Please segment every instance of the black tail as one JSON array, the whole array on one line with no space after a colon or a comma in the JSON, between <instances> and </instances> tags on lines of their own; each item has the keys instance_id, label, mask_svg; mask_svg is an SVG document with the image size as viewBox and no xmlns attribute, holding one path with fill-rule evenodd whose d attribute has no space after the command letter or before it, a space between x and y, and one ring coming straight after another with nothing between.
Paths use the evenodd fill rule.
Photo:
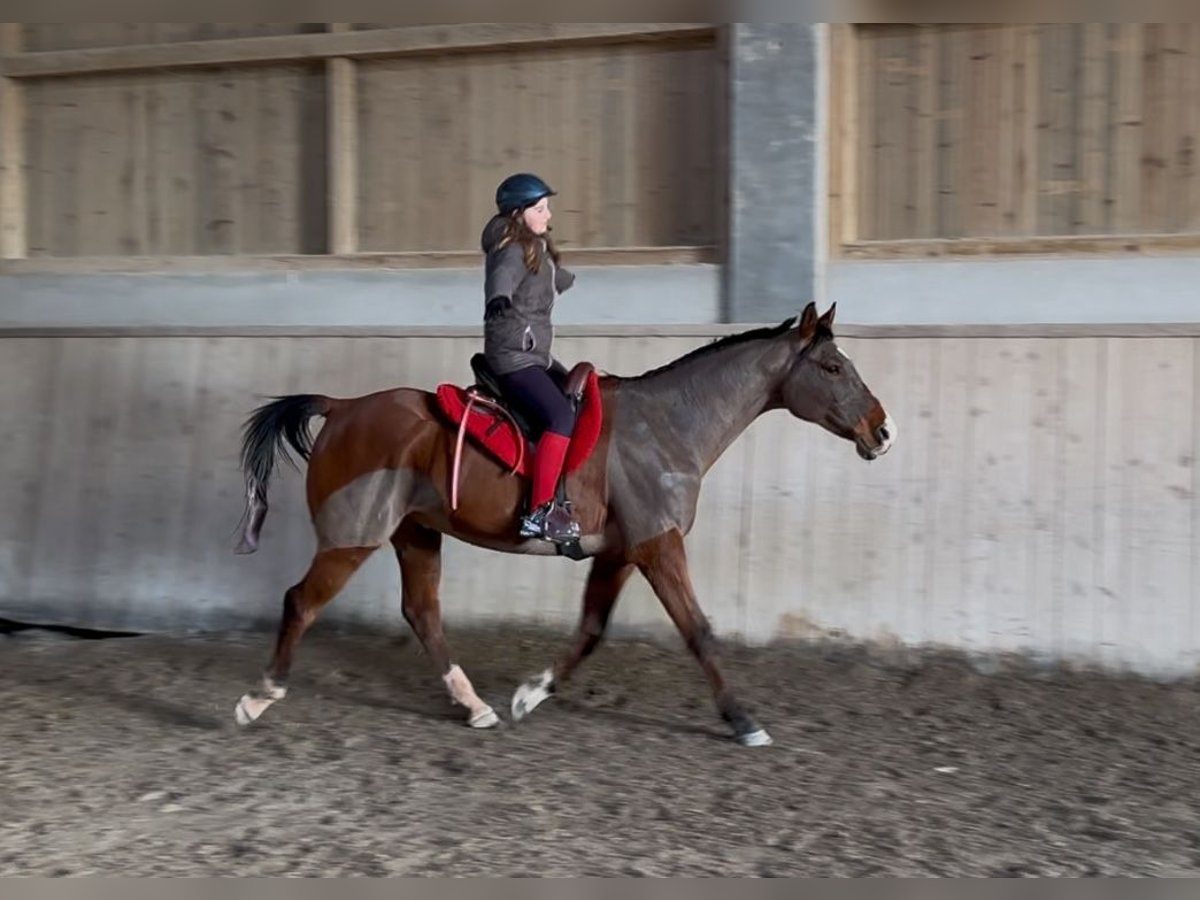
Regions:
<instances>
[{"instance_id":1,"label":"black tail","mask_svg":"<svg viewBox=\"0 0 1200 900\"><path fill-rule=\"evenodd\" d=\"M308 429L309 419L319 415L327 415L331 407L331 399L321 395L299 394L276 398L254 410L244 424L241 454L241 462L246 484L247 507L244 516L245 525L242 537L235 553L252 553L257 549L258 537L268 508L267 493L277 453L294 468L298 468L288 451L288 445L305 461L309 459L312 447L312 437Z\"/></svg>"}]
</instances>

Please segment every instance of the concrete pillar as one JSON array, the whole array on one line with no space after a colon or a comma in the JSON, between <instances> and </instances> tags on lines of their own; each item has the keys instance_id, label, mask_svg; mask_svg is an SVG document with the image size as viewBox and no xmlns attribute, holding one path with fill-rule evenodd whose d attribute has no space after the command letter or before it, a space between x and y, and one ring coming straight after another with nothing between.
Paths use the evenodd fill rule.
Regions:
<instances>
[{"instance_id":1,"label":"concrete pillar","mask_svg":"<svg viewBox=\"0 0 1200 900\"><path fill-rule=\"evenodd\" d=\"M774 323L799 312L810 299L821 303L819 282L824 263L825 207L821 197L819 169L823 161L823 25L795 23L731 23L728 41L729 87L729 202L723 319L740 323Z\"/></svg>"}]
</instances>

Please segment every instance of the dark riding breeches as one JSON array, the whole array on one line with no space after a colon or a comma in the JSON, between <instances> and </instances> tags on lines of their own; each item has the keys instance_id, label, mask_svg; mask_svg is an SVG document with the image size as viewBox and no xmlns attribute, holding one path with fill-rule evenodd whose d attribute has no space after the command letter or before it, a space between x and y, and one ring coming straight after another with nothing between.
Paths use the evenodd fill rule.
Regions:
<instances>
[{"instance_id":1,"label":"dark riding breeches","mask_svg":"<svg viewBox=\"0 0 1200 900\"><path fill-rule=\"evenodd\" d=\"M567 373L559 364L547 369L534 365L498 377L506 398L515 404L523 416L540 426L546 431L563 436L570 436L574 425L575 415L572 405L563 391Z\"/></svg>"}]
</instances>

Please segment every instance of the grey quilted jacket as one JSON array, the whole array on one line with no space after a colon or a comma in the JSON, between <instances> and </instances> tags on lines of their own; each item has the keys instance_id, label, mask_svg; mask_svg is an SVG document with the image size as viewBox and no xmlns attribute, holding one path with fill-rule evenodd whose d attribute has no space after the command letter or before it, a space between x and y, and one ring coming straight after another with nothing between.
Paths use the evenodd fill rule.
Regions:
<instances>
[{"instance_id":1,"label":"grey quilted jacket","mask_svg":"<svg viewBox=\"0 0 1200 900\"><path fill-rule=\"evenodd\" d=\"M551 346L553 338L552 313L556 296L571 287L575 276L565 268L556 267L543 245L539 253L539 272L530 272L524 264L522 244L514 241L497 250L506 222L505 217L495 216L486 224L481 236L481 246L486 256L485 269L484 355L496 373L504 374L533 365L548 368L552 363Z\"/></svg>"}]
</instances>

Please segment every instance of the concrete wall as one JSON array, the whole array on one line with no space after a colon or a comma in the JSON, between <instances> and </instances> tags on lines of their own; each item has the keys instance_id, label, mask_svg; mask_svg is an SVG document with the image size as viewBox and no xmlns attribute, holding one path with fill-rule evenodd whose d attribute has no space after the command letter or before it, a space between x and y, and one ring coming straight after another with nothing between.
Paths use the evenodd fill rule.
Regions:
<instances>
[{"instance_id":1,"label":"concrete wall","mask_svg":"<svg viewBox=\"0 0 1200 900\"><path fill-rule=\"evenodd\" d=\"M434 270L286 270L272 272L145 274L0 274L0 327L217 326L227 327L293 325L359 327L475 326L482 320L483 262L478 267ZM576 284L556 303L555 319L558 324L655 324L712 323L720 320L720 268L713 265L578 266Z\"/></svg>"},{"instance_id":2,"label":"concrete wall","mask_svg":"<svg viewBox=\"0 0 1200 900\"><path fill-rule=\"evenodd\" d=\"M246 328L296 326L374 329L476 326L480 318L481 272L477 269L366 271L340 270L229 274L0 274L0 327L51 328L196 326ZM768 309L735 320L743 322L775 322L798 312L811 296L823 305L837 301L839 323L864 325L1200 323L1200 256L1134 256L1117 258L1031 258L998 260L836 261L826 266L822 290L807 293L797 289ZM655 266L580 267L576 284L556 305L555 318L559 325L646 326L712 325L723 320L721 267L704 263Z\"/></svg>"},{"instance_id":3,"label":"concrete wall","mask_svg":"<svg viewBox=\"0 0 1200 900\"><path fill-rule=\"evenodd\" d=\"M1193 551L1200 521L1196 465L1198 328L1159 338L1031 330L1022 337L975 328L974 337L846 328L842 343L900 423L900 439L892 455L868 466L843 442L778 412L764 418L730 449L706 481L698 527L689 540L701 599L720 633L750 640L840 634L856 639L951 645L974 652L1018 651L1167 675L1193 674L1200 657L1200 574ZM298 475L282 469L260 553L246 558L230 554L242 503L236 455L239 422L263 394L314 390L350 395L397 384L433 385L467 377L467 359L480 340L474 332L362 338L305 336L237 337L215 331L206 336L0 338L0 509L0 616L107 627L179 630L274 627L283 590L301 575L312 547ZM452 544L447 547L443 601L451 624L522 618L569 629L576 619L584 568L564 559L519 559ZM609 370L630 374L665 361L710 338L701 334L651 337L562 330L563 358L589 358ZM355 578L326 615L331 622L401 629L396 562L381 551ZM617 628L669 630L665 615L637 578L618 610Z\"/></svg>"},{"instance_id":4,"label":"concrete wall","mask_svg":"<svg viewBox=\"0 0 1200 900\"><path fill-rule=\"evenodd\" d=\"M827 268L826 297L839 302L839 319L865 324L1176 323L1200 323L1200 257L1181 255L1121 255L1108 257L1082 256L875 261L834 261Z\"/></svg>"},{"instance_id":5,"label":"concrete wall","mask_svg":"<svg viewBox=\"0 0 1200 900\"><path fill-rule=\"evenodd\" d=\"M819 270L824 257L821 238L824 233L823 177L825 49L827 26L801 23L732 23L729 29L729 78L730 112L729 143L728 265L723 320L741 322L778 321L795 311L796 305L819 295Z\"/></svg>"}]
</instances>

